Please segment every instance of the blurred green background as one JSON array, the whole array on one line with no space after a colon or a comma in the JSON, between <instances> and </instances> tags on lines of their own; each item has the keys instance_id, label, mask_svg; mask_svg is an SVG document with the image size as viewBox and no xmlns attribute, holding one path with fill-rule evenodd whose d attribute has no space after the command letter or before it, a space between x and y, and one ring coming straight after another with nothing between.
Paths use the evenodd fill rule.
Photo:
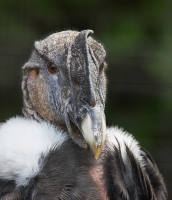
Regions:
<instances>
[{"instance_id":1,"label":"blurred green background","mask_svg":"<svg viewBox=\"0 0 172 200\"><path fill-rule=\"evenodd\" d=\"M57 31L61 31L67 29L75 29L77 30L90 29L94 30L94 37L100 41L104 45L107 52L107 59L108 67L107 71L108 83L108 93L106 110L107 122L108 125L118 125L134 135L139 140L140 144L148 150L153 156L166 181L170 199L172 199L172 165L172 57L172 1L166 0L99 0L36 0L0 0L0 121L3 122L9 118L16 115L21 115L22 102L21 83L21 67L26 62L29 57L33 47L33 42Z\"/></svg>"}]
</instances>

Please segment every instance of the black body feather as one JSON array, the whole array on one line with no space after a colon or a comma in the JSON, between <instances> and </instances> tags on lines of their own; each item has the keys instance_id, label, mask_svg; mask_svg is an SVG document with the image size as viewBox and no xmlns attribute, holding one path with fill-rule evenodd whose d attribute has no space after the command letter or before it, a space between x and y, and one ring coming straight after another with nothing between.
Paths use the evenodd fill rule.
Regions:
<instances>
[{"instance_id":1,"label":"black body feather","mask_svg":"<svg viewBox=\"0 0 172 200\"><path fill-rule=\"evenodd\" d=\"M141 149L141 154L143 157L143 163L141 164L134 156L131 150L130 150L126 144L126 161L123 160L120 145L118 142L119 148L115 147L113 153L111 150L107 151L106 160L104 164L105 176L107 186L108 194L110 200L118 199L123 200L164 200L168 199L166 190L163 179L155 163L149 153L142 148Z\"/></svg>"},{"instance_id":2,"label":"black body feather","mask_svg":"<svg viewBox=\"0 0 172 200\"><path fill-rule=\"evenodd\" d=\"M37 175L32 178L26 187L16 187L15 183L12 179L11 181L0 180L0 200L4 199L13 200L17 199L22 200L65 200L84 200L88 199L93 200L104 200L101 195L100 188L91 175L90 170L92 168L97 168L100 164L103 168L103 175L101 178L102 182L105 182L104 188L107 190L107 199L112 200L167 200L167 195L162 176L160 174L151 156L143 149L141 149L141 154L143 157L143 164L140 163L135 157L127 145L125 145L126 157L123 159L120 144L118 141L118 146L114 146L112 151L107 145L98 161L95 160L91 151L81 148L70 139L68 139L60 148L56 147L45 157L42 155L39 161L42 167Z\"/></svg>"},{"instance_id":3,"label":"black body feather","mask_svg":"<svg viewBox=\"0 0 172 200\"><path fill-rule=\"evenodd\" d=\"M40 161L42 166L38 174L31 179L29 183L26 187L23 186L17 187L13 180L10 181L0 180L0 199L2 200L4 199L13 200L17 199L22 200L51 200L55 199L60 200L73 200L94 199L96 200L101 199L97 185L93 180L89 173L89 169L94 165L95 167L96 163L91 151L87 151L79 147L69 138L60 148L54 146L54 150L50 151L46 157L42 156ZM9 199L9 194L11 196Z\"/></svg>"}]
</instances>

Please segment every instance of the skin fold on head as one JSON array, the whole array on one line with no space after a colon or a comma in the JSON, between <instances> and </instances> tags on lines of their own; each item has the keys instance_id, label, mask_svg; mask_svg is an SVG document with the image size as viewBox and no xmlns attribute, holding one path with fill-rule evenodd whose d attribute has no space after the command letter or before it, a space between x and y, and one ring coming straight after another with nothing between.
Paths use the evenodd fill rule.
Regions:
<instances>
[{"instance_id":1,"label":"skin fold on head","mask_svg":"<svg viewBox=\"0 0 172 200\"><path fill-rule=\"evenodd\" d=\"M106 79L104 69L106 68L105 57L106 53L102 45L92 38L90 35L94 32L90 30L85 30L80 32L74 31L66 31L55 33L40 41L35 42L34 48L31 56L28 62L23 67L23 78L22 87L24 99L24 103L23 112L25 116L35 119L39 121L44 120L48 121L53 124L68 132L73 141L83 148L87 148L88 146L92 149L96 159L99 157L105 141L106 135L106 126L104 110L105 106L106 90Z\"/></svg>"}]
</instances>

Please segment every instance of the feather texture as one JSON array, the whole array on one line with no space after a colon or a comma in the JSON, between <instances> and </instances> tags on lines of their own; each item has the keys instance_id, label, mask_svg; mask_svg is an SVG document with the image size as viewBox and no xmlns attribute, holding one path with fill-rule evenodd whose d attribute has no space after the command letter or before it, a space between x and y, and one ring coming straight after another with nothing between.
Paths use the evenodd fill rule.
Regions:
<instances>
[{"instance_id":1,"label":"feather texture","mask_svg":"<svg viewBox=\"0 0 172 200\"><path fill-rule=\"evenodd\" d=\"M17 118L12 118L1 126L0 129L0 179L15 180L15 183L19 186L23 186L27 185L29 180L39 171L39 161L42 155L46 156L53 146L57 143L59 147L65 140L66 140L67 136L46 122L37 123L37 121L19 117L15 117Z\"/></svg>"},{"instance_id":2,"label":"feather texture","mask_svg":"<svg viewBox=\"0 0 172 200\"><path fill-rule=\"evenodd\" d=\"M168 198L163 179L159 171L149 153L139 146L138 142L129 134L117 128L112 128L108 130L107 138L107 142L106 153L106 164L104 165L108 194L110 199L131 200L149 200L147 199L156 200L164 200Z\"/></svg>"},{"instance_id":3,"label":"feather texture","mask_svg":"<svg viewBox=\"0 0 172 200\"><path fill-rule=\"evenodd\" d=\"M49 123L45 122L40 123L34 120L29 120L24 118L16 117L6 122L0 129L0 199L16 200L28 199L39 200L44 199L49 200L53 199L64 200L84 200L88 199L93 200L109 200L113 199L118 200L163 200L167 199L167 195L163 179L149 153L139 146L138 142L128 133L116 127L107 129L107 139L102 153L99 159L95 160L91 151L87 149L83 149L73 142L71 138L67 137L65 133L60 131Z\"/></svg>"}]
</instances>

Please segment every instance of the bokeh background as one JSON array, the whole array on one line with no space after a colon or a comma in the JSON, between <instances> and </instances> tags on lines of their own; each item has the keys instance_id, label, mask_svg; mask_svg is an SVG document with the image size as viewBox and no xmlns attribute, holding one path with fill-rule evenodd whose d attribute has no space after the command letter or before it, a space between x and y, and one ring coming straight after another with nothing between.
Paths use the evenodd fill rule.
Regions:
<instances>
[{"instance_id":1,"label":"bokeh background","mask_svg":"<svg viewBox=\"0 0 172 200\"><path fill-rule=\"evenodd\" d=\"M103 43L107 52L107 59L108 67L107 71L108 83L108 93L106 110L107 122L108 125L118 125L134 135L141 145L147 149L153 156L157 164L165 179L169 194L169 199L172 199L172 97L172 1L165 0L84 0L18 0L0 0L0 122L4 122L9 118L16 115L21 115L22 102L21 83L21 67L29 57L33 47L33 42L57 31L61 31L67 29L74 29L78 30L91 29L95 32L94 37Z\"/></svg>"}]
</instances>

